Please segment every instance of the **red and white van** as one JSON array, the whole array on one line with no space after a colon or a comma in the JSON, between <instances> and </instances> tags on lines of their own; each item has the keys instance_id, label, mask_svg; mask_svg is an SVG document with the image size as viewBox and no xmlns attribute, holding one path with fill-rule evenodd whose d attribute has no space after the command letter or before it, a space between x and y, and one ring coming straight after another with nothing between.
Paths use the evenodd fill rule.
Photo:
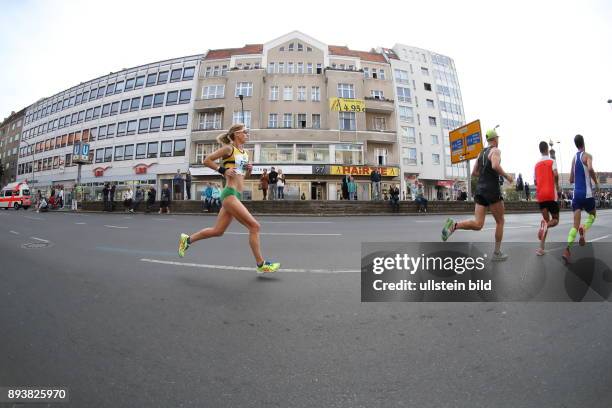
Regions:
<instances>
[{"instance_id":1,"label":"red and white van","mask_svg":"<svg viewBox=\"0 0 612 408\"><path fill-rule=\"evenodd\" d=\"M0 208L8 209L13 208L17 210L20 208L28 209L32 205L29 186L24 182L13 182L4 187L0 193Z\"/></svg>"}]
</instances>

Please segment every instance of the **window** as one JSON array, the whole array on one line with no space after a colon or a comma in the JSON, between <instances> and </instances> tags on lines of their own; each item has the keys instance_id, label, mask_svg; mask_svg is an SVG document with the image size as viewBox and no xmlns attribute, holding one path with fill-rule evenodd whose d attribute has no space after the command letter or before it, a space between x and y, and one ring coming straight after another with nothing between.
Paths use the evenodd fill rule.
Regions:
<instances>
[{"instance_id":1,"label":"window","mask_svg":"<svg viewBox=\"0 0 612 408\"><path fill-rule=\"evenodd\" d=\"M339 127L342 130L356 130L356 119L355 112L340 112Z\"/></svg>"},{"instance_id":2,"label":"window","mask_svg":"<svg viewBox=\"0 0 612 408\"><path fill-rule=\"evenodd\" d=\"M148 142L147 154L147 158L157 158L158 152L158 142L150 142L149 144Z\"/></svg>"},{"instance_id":3,"label":"window","mask_svg":"<svg viewBox=\"0 0 612 408\"><path fill-rule=\"evenodd\" d=\"M399 111L400 121L402 121L410 123L414 123L413 109L410 107L403 106L399 105Z\"/></svg>"},{"instance_id":4,"label":"window","mask_svg":"<svg viewBox=\"0 0 612 408\"><path fill-rule=\"evenodd\" d=\"M368 67L364 67L363 70L364 74L364 78L369 78L370 76L369 69Z\"/></svg>"},{"instance_id":5,"label":"window","mask_svg":"<svg viewBox=\"0 0 612 408\"><path fill-rule=\"evenodd\" d=\"M402 151L403 160L403 164L408 165L416 165L417 163L417 149L415 148L403 148Z\"/></svg>"},{"instance_id":6,"label":"window","mask_svg":"<svg viewBox=\"0 0 612 408\"><path fill-rule=\"evenodd\" d=\"M421 67L421 71L422 75L427 76L429 76L429 72L428 68L424 67Z\"/></svg>"},{"instance_id":7,"label":"window","mask_svg":"<svg viewBox=\"0 0 612 408\"><path fill-rule=\"evenodd\" d=\"M185 129L187 128L188 120L188 113L182 113L177 115L176 120L176 129Z\"/></svg>"},{"instance_id":8,"label":"window","mask_svg":"<svg viewBox=\"0 0 612 408\"><path fill-rule=\"evenodd\" d=\"M160 157L171 157L172 155L172 141L162 141L161 144L161 148Z\"/></svg>"},{"instance_id":9,"label":"window","mask_svg":"<svg viewBox=\"0 0 612 408\"><path fill-rule=\"evenodd\" d=\"M378 148L376 149L375 150L375 154L378 166L379 165L386 165L387 161L387 149L385 148Z\"/></svg>"},{"instance_id":10,"label":"window","mask_svg":"<svg viewBox=\"0 0 612 408\"><path fill-rule=\"evenodd\" d=\"M316 86L312 86L314 87L311 87L311 100L316 102L320 101L321 96L320 93L320 87Z\"/></svg>"},{"instance_id":11,"label":"window","mask_svg":"<svg viewBox=\"0 0 612 408\"><path fill-rule=\"evenodd\" d=\"M411 102L411 95L410 88L404 87L398 87L400 86L396 87L398 101L403 102Z\"/></svg>"},{"instance_id":12,"label":"window","mask_svg":"<svg viewBox=\"0 0 612 408\"><path fill-rule=\"evenodd\" d=\"M161 116L151 117L150 123L149 132L155 132L159 131L161 122Z\"/></svg>"},{"instance_id":13,"label":"window","mask_svg":"<svg viewBox=\"0 0 612 408\"><path fill-rule=\"evenodd\" d=\"M199 129L204 130L221 129L221 124L222 116L221 112L206 112L204 113L200 113L199 121Z\"/></svg>"},{"instance_id":14,"label":"window","mask_svg":"<svg viewBox=\"0 0 612 408\"><path fill-rule=\"evenodd\" d=\"M131 160L133 159L134 151L134 145L127 145L125 146L124 155L124 160Z\"/></svg>"},{"instance_id":15,"label":"window","mask_svg":"<svg viewBox=\"0 0 612 408\"><path fill-rule=\"evenodd\" d=\"M107 126L105 125L103 125L99 127L98 132L98 140L102 140L106 139L107 130Z\"/></svg>"},{"instance_id":16,"label":"window","mask_svg":"<svg viewBox=\"0 0 612 408\"><path fill-rule=\"evenodd\" d=\"M431 117L429 117L429 122L430 126L437 126L437 122L436 117L429 116Z\"/></svg>"},{"instance_id":17,"label":"window","mask_svg":"<svg viewBox=\"0 0 612 408\"><path fill-rule=\"evenodd\" d=\"M337 86L337 96L343 98L354 98L355 96L354 89L354 85L352 84L347 84L339 83Z\"/></svg>"},{"instance_id":18,"label":"window","mask_svg":"<svg viewBox=\"0 0 612 408\"><path fill-rule=\"evenodd\" d=\"M279 62L278 65L278 73L282 73L281 74L285 72L284 67L284 62Z\"/></svg>"},{"instance_id":19,"label":"window","mask_svg":"<svg viewBox=\"0 0 612 408\"><path fill-rule=\"evenodd\" d=\"M239 82L236 84L235 97L239 97L237 96L242 95L248 97L252 96L253 89L253 85L252 82Z\"/></svg>"},{"instance_id":20,"label":"window","mask_svg":"<svg viewBox=\"0 0 612 408\"><path fill-rule=\"evenodd\" d=\"M193 79L195 71L195 67L185 67L183 73L182 80L189 80Z\"/></svg>"},{"instance_id":21,"label":"window","mask_svg":"<svg viewBox=\"0 0 612 408\"><path fill-rule=\"evenodd\" d=\"M179 104L185 104L190 102L191 98L191 89L183 89L185 90L181 90L179 96Z\"/></svg>"},{"instance_id":22,"label":"window","mask_svg":"<svg viewBox=\"0 0 612 408\"><path fill-rule=\"evenodd\" d=\"M424 89L427 91L432 91L432 89L431 84L427 83L424 83Z\"/></svg>"},{"instance_id":23,"label":"window","mask_svg":"<svg viewBox=\"0 0 612 408\"><path fill-rule=\"evenodd\" d=\"M109 124L107 127L107 138L109 138L114 137L115 133L116 124Z\"/></svg>"},{"instance_id":24,"label":"window","mask_svg":"<svg viewBox=\"0 0 612 408\"><path fill-rule=\"evenodd\" d=\"M275 70L275 63L273 62L269 62L268 64L268 68L267 73L269 74L273 74Z\"/></svg>"},{"instance_id":25,"label":"window","mask_svg":"<svg viewBox=\"0 0 612 408\"><path fill-rule=\"evenodd\" d=\"M184 139L178 139L180 140L175 140L174 145L174 156L185 156L186 146L186 140Z\"/></svg>"},{"instance_id":26,"label":"window","mask_svg":"<svg viewBox=\"0 0 612 408\"><path fill-rule=\"evenodd\" d=\"M124 146L115 146L114 156L114 160L116 161L120 161L123 160L124 150Z\"/></svg>"},{"instance_id":27,"label":"window","mask_svg":"<svg viewBox=\"0 0 612 408\"><path fill-rule=\"evenodd\" d=\"M117 136L121 136L126 134L127 128L127 122L119 122L117 125Z\"/></svg>"},{"instance_id":28,"label":"window","mask_svg":"<svg viewBox=\"0 0 612 408\"><path fill-rule=\"evenodd\" d=\"M143 87L145 79L145 78L144 74L143 76L138 76L135 81L135 84L134 89L137 89Z\"/></svg>"},{"instance_id":29,"label":"window","mask_svg":"<svg viewBox=\"0 0 612 408\"><path fill-rule=\"evenodd\" d=\"M224 90L225 86L223 85L208 85L210 86L203 87L202 90L202 99L211 99L224 98Z\"/></svg>"},{"instance_id":30,"label":"window","mask_svg":"<svg viewBox=\"0 0 612 408\"><path fill-rule=\"evenodd\" d=\"M76 98L75 104L80 104L82 101L82 94L78 94L77 93ZM47 114L49 113L48 111Z\"/></svg>"},{"instance_id":31,"label":"window","mask_svg":"<svg viewBox=\"0 0 612 408\"><path fill-rule=\"evenodd\" d=\"M297 64L297 68L296 73L301 74L305 73L304 72L304 63L302 62L298 62Z\"/></svg>"},{"instance_id":32,"label":"window","mask_svg":"<svg viewBox=\"0 0 612 408\"><path fill-rule=\"evenodd\" d=\"M438 135L431 135L431 143L432 145L436 145L439 144L438 137Z\"/></svg>"},{"instance_id":33,"label":"window","mask_svg":"<svg viewBox=\"0 0 612 408\"><path fill-rule=\"evenodd\" d=\"M156 85L157 79L157 73L152 73L154 74L148 74L146 82L146 87L148 87Z\"/></svg>"},{"instance_id":34,"label":"window","mask_svg":"<svg viewBox=\"0 0 612 408\"><path fill-rule=\"evenodd\" d=\"M132 102L130 104L130 112L138 110L140 107L140 98L132 98Z\"/></svg>"},{"instance_id":35,"label":"window","mask_svg":"<svg viewBox=\"0 0 612 408\"><path fill-rule=\"evenodd\" d=\"M385 73L384 69L379 69L379 79L384 80L385 80Z\"/></svg>"},{"instance_id":36,"label":"window","mask_svg":"<svg viewBox=\"0 0 612 408\"><path fill-rule=\"evenodd\" d=\"M302 129L306 128L307 123L306 118L306 114L298 114L297 117L297 127Z\"/></svg>"},{"instance_id":37,"label":"window","mask_svg":"<svg viewBox=\"0 0 612 408\"><path fill-rule=\"evenodd\" d=\"M290 86L285 86L284 89L283 100L286 101L291 101L293 98L293 88Z\"/></svg>"},{"instance_id":38,"label":"window","mask_svg":"<svg viewBox=\"0 0 612 408\"><path fill-rule=\"evenodd\" d=\"M269 100L272 101L277 101L279 97L279 87L277 86L271 86L270 89Z\"/></svg>"},{"instance_id":39,"label":"window","mask_svg":"<svg viewBox=\"0 0 612 408\"><path fill-rule=\"evenodd\" d=\"M172 130L174 129L175 119L175 115L166 115L164 116L163 129L164 131L168 130Z\"/></svg>"},{"instance_id":40,"label":"window","mask_svg":"<svg viewBox=\"0 0 612 408\"><path fill-rule=\"evenodd\" d=\"M92 119L96 119L99 118L101 109L101 107L99 106L95 107L94 106L93 115Z\"/></svg>"},{"instance_id":41,"label":"window","mask_svg":"<svg viewBox=\"0 0 612 408\"><path fill-rule=\"evenodd\" d=\"M153 108L160 107L162 106L164 102L164 98L165 94L163 93L159 93L154 95Z\"/></svg>"},{"instance_id":42,"label":"window","mask_svg":"<svg viewBox=\"0 0 612 408\"><path fill-rule=\"evenodd\" d=\"M78 113L73 113L71 119L71 123L72 125L77 123L78 115ZM39 126L39 133L45 133L42 130L42 126L43 125Z\"/></svg>"},{"instance_id":43,"label":"window","mask_svg":"<svg viewBox=\"0 0 612 408\"><path fill-rule=\"evenodd\" d=\"M374 129L379 131L383 131L386 130L386 122L385 117L375 117L374 120Z\"/></svg>"},{"instance_id":44,"label":"window","mask_svg":"<svg viewBox=\"0 0 612 408\"><path fill-rule=\"evenodd\" d=\"M141 109L147 109L151 108L153 100L153 95L146 95L143 97Z\"/></svg>"},{"instance_id":45,"label":"window","mask_svg":"<svg viewBox=\"0 0 612 408\"><path fill-rule=\"evenodd\" d=\"M130 100L128 99L121 101L121 103L120 112L123 113L128 112L130 104Z\"/></svg>"},{"instance_id":46,"label":"window","mask_svg":"<svg viewBox=\"0 0 612 408\"><path fill-rule=\"evenodd\" d=\"M356 165L363 164L363 152L362 145L354 144L339 144L335 146L335 163L342 164L351 164Z\"/></svg>"},{"instance_id":47,"label":"window","mask_svg":"<svg viewBox=\"0 0 612 408\"><path fill-rule=\"evenodd\" d=\"M127 79L125 85L125 91L128 91L134 89L135 82L135 78L129 78L131 79Z\"/></svg>"},{"instance_id":48,"label":"window","mask_svg":"<svg viewBox=\"0 0 612 408\"><path fill-rule=\"evenodd\" d=\"M243 123L246 127L250 127L251 125L251 111L234 111L233 114L233 123ZM244 114L244 119L243 116L243 112Z\"/></svg>"},{"instance_id":49,"label":"window","mask_svg":"<svg viewBox=\"0 0 612 408\"><path fill-rule=\"evenodd\" d=\"M112 161L113 153L113 147L108 147L104 149L104 162L110 162Z\"/></svg>"},{"instance_id":50,"label":"window","mask_svg":"<svg viewBox=\"0 0 612 408\"><path fill-rule=\"evenodd\" d=\"M311 63L307 63L307 67L306 70L307 74L313 74L313 64Z\"/></svg>"},{"instance_id":51,"label":"window","mask_svg":"<svg viewBox=\"0 0 612 408\"><path fill-rule=\"evenodd\" d=\"M427 107L430 108L434 108L434 101L431 99L426 99Z\"/></svg>"},{"instance_id":52,"label":"window","mask_svg":"<svg viewBox=\"0 0 612 408\"><path fill-rule=\"evenodd\" d=\"M178 98L178 91L170 91L172 92L168 92L166 98L166 106L173 105L177 104Z\"/></svg>"},{"instance_id":53,"label":"window","mask_svg":"<svg viewBox=\"0 0 612 408\"><path fill-rule=\"evenodd\" d=\"M298 92L297 96L298 101L305 101L306 99L306 87L304 86L299 86L298 88Z\"/></svg>"},{"instance_id":54,"label":"window","mask_svg":"<svg viewBox=\"0 0 612 408\"><path fill-rule=\"evenodd\" d=\"M90 141L95 141L97 137L98 133L98 128L95 127L90 129ZM63 138L62 139L62 147L66 146L65 145L65 142Z\"/></svg>"},{"instance_id":55,"label":"window","mask_svg":"<svg viewBox=\"0 0 612 408\"><path fill-rule=\"evenodd\" d=\"M395 78L397 83L408 84L410 83L407 71L403 70L396 69L395 72Z\"/></svg>"},{"instance_id":56,"label":"window","mask_svg":"<svg viewBox=\"0 0 612 408\"><path fill-rule=\"evenodd\" d=\"M371 95L373 98L382 100L384 99L383 92L384 91L376 90L371 90Z\"/></svg>"},{"instance_id":57,"label":"window","mask_svg":"<svg viewBox=\"0 0 612 408\"><path fill-rule=\"evenodd\" d=\"M290 113L285 113L283 116L283 128L291 128L292 126L292 114Z\"/></svg>"},{"instance_id":58,"label":"window","mask_svg":"<svg viewBox=\"0 0 612 408\"><path fill-rule=\"evenodd\" d=\"M115 89L115 84L113 83L108 85L106 91L106 95L109 95L114 93Z\"/></svg>"},{"instance_id":59,"label":"window","mask_svg":"<svg viewBox=\"0 0 612 408\"><path fill-rule=\"evenodd\" d=\"M105 90L105 86L103 86L98 88L97 97L98 99L104 96Z\"/></svg>"},{"instance_id":60,"label":"window","mask_svg":"<svg viewBox=\"0 0 612 408\"><path fill-rule=\"evenodd\" d=\"M85 115L85 111L80 111L78 115L78 123L79 123L83 122ZM52 122L49 122L50 125L47 127L47 131L51 131L52 127ZM112 112L111 113L112 115Z\"/></svg>"},{"instance_id":61,"label":"window","mask_svg":"<svg viewBox=\"0 0 612 408\"><path fill-rule=\"evenodd\" d=\"M127 122L127 135L132 135L136 133L137 125L137 120L131 120Z\"/></svg>"},{"instance_id":62,"label":"window","mask_svg":"<svg viewBox=\"0 0 612 408\"><path fill-rule=\"evenodd\" d=\"M440 163L440 155L438 154L432 154L432 163L435 165L439 165Z\"/></svg>"},{"instance_id":63,"label":"window","mask_svg":"<svg viewBox=\"0 0 612 408\"><path fill-rule=\"evenodd\" d=\"M146 133L148 132L149 124L149 118L144 118L139 120L138 129L138 133Z\"/></svg>"},{"instance_id":64,"label":"window","mask_svg":"<svg viewBox=\"0 0 612 408\"><path fill-rule=\"evenodd\" d=\"M95 152L95 162L98 163L102 163L104 159L104 149L97 149Z\"/></svg>"},{"instance_id":65,"label":"window","mask_svg":"<svg viewBox=\"0 0 612 408\"><path fill-rule=\"evenodd\" d=\"M110 104L106 104L102 106L102 110L101 117L105 117L109 115L110 111Z\"/></svg>"},{"instance_id":66,"label":"window","mask_svg":"<svg viewBox=\"0 0 612 408\"><path fill-rule=\"evenodd\" d=\"M287 73L289 74L293 74L294 72L294 63L292 62L288 62L287 65Z\"/></svg>"},{"instance_id":67,"label":"window","mask_svg":"<svg viewBox=\"0 0 612 408\"><path fill-rule=\"evenodd\" d=\"M146 156L146 143L140 143L136 145L136 153L135 158L138 159L144 159Z\"/></svg>"},{"instance_id":68,"label":"window","mask_svg":"<svg viewBox=\"0 0 612 408\"><path fill-rule=\"evenodd\" d=\"M181 79L182 73L182 69L173 69L171 72L170 78L170 82L174 82L182 80Z\"/></svg>"},{"instance_id":69,"label":"window","mask_svg":"<svg viewBox=\"0 0 612 408\"><path fill-rule=\"evenodd\" d=\"M319 114L312 114L312 123L311 121L312 128L319 129L321 126L321 115Z\"/></svg>"},{"instance_id":70,"label":"window","mask_svg":"<svg viewBox=\"0 0 612 408\"><path fill-rule=\"evenodd\" d=\"M269 115L268 126L270 128L277 128L278 126L278 114L274 113L270 113Z\"/></svg>"},{"instance_id":71,"label":"window","mask_svg":"<svg viewBox=\"0 0 612 408\"><path fill-rule=\"evenodd\" d=\"M120 81L116 83L115 90L115 94L122 92L123 92L124 88L124 81ZM85 96L85 93L84 94Z\"/></svg>"},{"instance_id":72,"label":"window","mask_svg":"<svg viewBox=\"0 0 612 408\"><path fill-rule=\"evenodd\" d=\"M118 101L111 103L110 116L115 115L118 113L119 107L120 102Z\"/></svg>"}]
</instances>

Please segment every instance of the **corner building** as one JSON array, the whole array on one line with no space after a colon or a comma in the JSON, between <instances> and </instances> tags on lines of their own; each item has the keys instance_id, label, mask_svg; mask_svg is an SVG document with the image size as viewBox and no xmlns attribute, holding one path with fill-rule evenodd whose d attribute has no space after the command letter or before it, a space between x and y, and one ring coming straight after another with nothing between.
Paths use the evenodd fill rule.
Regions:
<instances>
[{"instance_id":1,"label":"corner building","mask_svg":"<svg viewBox=\"0 0 612 408\"><path fill-rule=\"evenodd\" d=\"M190 166L196 190L200 191L208 181L218 182L219 177L201 164L204 157L219 147L215 138L233 123L243 122L252 130L247 148L254 164L254 177L246 181L244 197L258 200L262 198L262 192L259 188L259 178L264 168L280 168L286 176L285 197L289 199L311 199L334 200L340 198L342 179L345 174L352 174L358 186L358 199L370 199L370 172L374 166L382 168L383 191L391 184L399 184L399 153L397 147L396 124L391 67L383 53L357 51L341 46L326 45L311 37L296 31L264 44L251 44L235 49L210 50L201 63L194 107L194 126L191 133ZM330 99L339 97L363 100L366 112L339 112L330 109Z\"/></svg>"}]
</instances>

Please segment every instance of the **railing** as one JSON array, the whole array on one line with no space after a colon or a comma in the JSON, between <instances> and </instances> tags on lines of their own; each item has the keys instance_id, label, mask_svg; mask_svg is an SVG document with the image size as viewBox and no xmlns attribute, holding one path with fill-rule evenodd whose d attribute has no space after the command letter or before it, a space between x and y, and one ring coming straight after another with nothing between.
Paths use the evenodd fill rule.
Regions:
<instances>
[{"instance_id":1,"label":"railing","mask_svg":"<svg viewBox=\"0 0 612 408\"><path fill-rule=\"evenodd\" d=\"M367 101L374 101L387 102L394 103L394 101L393 99L383 98L385 97L380 98L380 97L367 96L363 98Z\"/></svg>"}]
</instances>

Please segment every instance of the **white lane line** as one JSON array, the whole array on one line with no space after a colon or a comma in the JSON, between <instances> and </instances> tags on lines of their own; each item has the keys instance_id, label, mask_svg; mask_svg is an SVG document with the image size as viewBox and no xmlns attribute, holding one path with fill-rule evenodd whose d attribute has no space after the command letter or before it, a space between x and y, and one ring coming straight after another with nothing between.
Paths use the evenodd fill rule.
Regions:
<instances>
[{"instance_id":1,"label":"white lane line","mask_svg":"<svg viewBox=\"0 0 612 408\"><path fill-rule=\"evenodd\" d=\"M44 218L40 218L34 217L24 216L23 218L34 220L44 220Z\"/></svg>"},{"instance_id":2,"label":"white lane line","mask_svg":"<svg viewBox=\"0 0 612 408\"><path fill-rule=\"evenodd\" d=\"M105 227L119 229L126 229L129 227L123 226L118 226L108 225L104 225Z\"/></svg>"},{"instance_id":3,"label":"white lane line","mask_svg":"<svg viewBox=\"0 0 612 408\"><path fill-rule=\"evenodd\" d=\"M587 241L589 242L593 242L605 239L609 237L610 237L610 235L607 235L600 237L590 240Z\"/></svg>"},{"instance_id":4,"label":"white lane line","mask_svg":"<svg viewBox=\"0 0 612 408\"><path fill-rule=\"evenodd\" d=\"M157 218L154 218L154 220L161 221L173 221L174 219Z\"/></svg>"},{"instance_id":5,"label":"white lane line","mask_svg":"<svg viewBox=\"0 0 612 408\"><path fill-rule=\"evenodd\" d=\"M15 231L11 231L13 230L9 231L10 233L15 235L19 235L19 233Z\"/></svg>"},{"instance_id":6,"label":"white lane line","mask_svg":"<svg viewBox=\"0 0 612 408\"><path fill-rule=\"evenodd\" d=\"M305 221L260 221L261 224L331 224L335 222L327 221L311 221L313 222Z\"/></svg>"},{"instance_id":7,"label":"white lane line","mask_svg":"<svg viewBox=\"0 0 612 408\"><path fill-rule=\"evenodd\" d=\"M212 269L236 270L243 271L251 271L255 270L255 267L234 266L224 265L215 265L191 263L187 263L143 258L139 260L144 262L178 266ZM360 273L360 270L334 270L312 269L304 269L282 268L281 266L280 272L307 273L335 274L340 273Z\"/></svg>"},{"instance_id":8,"label":"white lane line","mask_svg":"<svg viewBox=\"0 0 612 408\"><path fill-rule=\"evenodd\" d=\"M86 225L86 223L84 222L77 222L74 224L79 225Z\"/></svg>"},{"instance_id":9,"label":"white lane line","mask_svg":"<svg viewBox=\"0 0 612 408\"><path fill-rule=\"evenodd\" d=\"M532 226L504 226L504 230L509 229L516 229L531 228L535 228ZM491 227L487 228L483 228L482 231L494 230L497 228L495 227Z\"/></svg>"},{"instance_id":10,"label":"white lane line","mask_svg":"<svg viewBox=\"0 0 612 408\"><path fill-rule=\"evenodd\" d=\"M322 233L263 233L261 231L259 235L267 235L290 236L342 236L342 234L336 233L328 233L330 234ZM249 235L249 233L247 232L226 232L223 234L234 235Z\"/></svg>"},{"instance_id":11,"label":"white lane line","mask_svg":"<svg viewBox=\"0 0 612 408\"><path fill-rule=\"evenodd\" d=\"M50 242L50 241L43 239L35 237L30 237L31 239L36 240L40 242L44 242L46 243Z\"/></svg>"}]
</instances>

